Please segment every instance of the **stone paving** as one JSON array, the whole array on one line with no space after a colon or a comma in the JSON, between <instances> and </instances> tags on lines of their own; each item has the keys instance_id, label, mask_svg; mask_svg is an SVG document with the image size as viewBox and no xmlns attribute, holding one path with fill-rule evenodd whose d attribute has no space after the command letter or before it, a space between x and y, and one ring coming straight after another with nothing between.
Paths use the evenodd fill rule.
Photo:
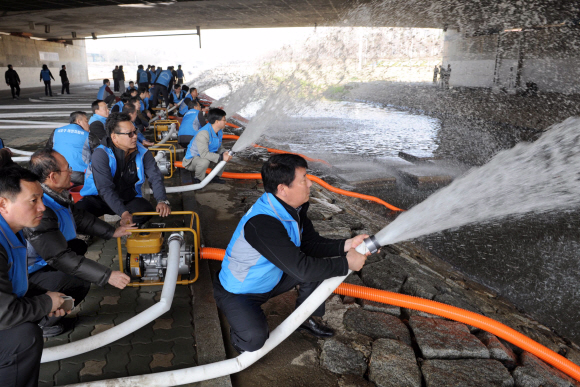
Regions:
<instances>
[{"instance_id":1,"label":"stone paving","mask_svg":"<svg viewBox=\"0 0 580 387\"><path fill-rule=\"evenodd\" d=\"M192 321L192 293L189 286L177 285L171 310L129 336L102 348L71 358L41 365L40 386L59 386L73 383L114 378L195 366L196 362L196 346ZM87 297L77 308L73 316L67 318L67 325L74 323L74 328L65 334L47 340L44 346L49 347L75 341L97 334L123 322L155 304L159 299L162 286L136 287L128 287L122 290L107 285L103 288L93 285ZM119 269L116 239L107 241L97 240L90 245L86 256L112 269Z\"/></svg>"}]
</instances>

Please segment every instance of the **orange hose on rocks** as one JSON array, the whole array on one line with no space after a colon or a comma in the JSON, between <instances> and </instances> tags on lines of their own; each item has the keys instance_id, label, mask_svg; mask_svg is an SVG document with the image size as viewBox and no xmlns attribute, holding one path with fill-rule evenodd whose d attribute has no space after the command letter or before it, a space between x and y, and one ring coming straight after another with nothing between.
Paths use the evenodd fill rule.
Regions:
<instances>
[{"instance_id":1,"label":"orange hose on rocks","mask_svg":"<svg viewBox=\"0 0 580 387\"><path fill-rule=\"evenodd\" d=\"M425 312L443 317L479 328L495 335L534 355L580 382L580 367L569 360L511 328L497 321L479 314L449 305L434 301L407 295L350 284L342 283L335 289L334 293L341 295L402 307ZM226 250L215 248L202 247L201 252L201 258L222 261Z\"/></svg>"},{"instance_id":2,"label":"orange hose on rocks","mask_svg":"<svg viewBox=\"0 0 580 387\"><path fill-rule=\"evenodd\" d=\"M306 177L332 192L346 196L353 197L374 202L382 205L393 211L399 212L403 212L404 210L396 207L376 197L348 191L334 187L318 177L308 174ZM226 178L248 180L261 180L261 173L243 173L223 172L221 177ZM183 168L182 162L177 161L173 164L177 168ZM212 169L208 168L205 173L210 173Z\"/></svg>"},{"instance_id":3,"label":"orange hose on rocks","mask_svg":"<svg viewBox=\"0 0 580 387\"><path fill-rule=\"evenodd\" d=\"M302 157L308 161L324 163L325 164L330 165L329 163L324 160L311 158L307 156L297 153L286 151L281 150L273 148L269 148L255 144L252 144L253 147L258 148L266 149L268 152L278 154L293 154L298 155ZM240 137L236 135L227 134L222 135L222 139L232 140L236 140ZM232 123L230 126L233 125Z\"/></svg>"}]
</instances>

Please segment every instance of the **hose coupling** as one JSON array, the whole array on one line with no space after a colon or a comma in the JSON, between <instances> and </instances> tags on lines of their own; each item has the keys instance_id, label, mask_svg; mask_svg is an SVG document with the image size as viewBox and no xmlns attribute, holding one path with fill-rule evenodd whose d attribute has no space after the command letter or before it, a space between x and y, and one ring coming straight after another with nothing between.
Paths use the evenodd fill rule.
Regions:
<instances>
[{"instance_id":1,"label":"hose coupling","mask_svg":"<svg viewBox=\"0 0 580 387\"><path fill-rule=\"evenodd\" d=\"M168 241L169 244L171 241L178 240L180 243L180 245L183 245L184 241L183 233L181 232L176 232L178 233L173 233L169 236Z\"/></svg>"},{"instance_id":2,"label":"hose coupling","mask_svg":"<svg viewBox=\"0 0 580 387\"><path fill-rule=\"evenodd\" d=\"M364 239L363 243L364 242L369 252L373 253L377 252L380 248L381 246L376 239L374 235L368 238Z\"/></svg>"}]
</instances>

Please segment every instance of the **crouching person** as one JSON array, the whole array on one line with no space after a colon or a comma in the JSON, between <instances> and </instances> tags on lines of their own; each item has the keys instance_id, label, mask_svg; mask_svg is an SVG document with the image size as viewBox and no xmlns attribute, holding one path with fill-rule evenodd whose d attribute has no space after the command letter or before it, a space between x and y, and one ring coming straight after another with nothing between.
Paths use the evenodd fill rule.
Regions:
<instances>
[{"instance_id":1,"label":"crouching person","mask_svg":"<svg viewBox=\"0 0 580 387\"><path fill-rule=\"evenodd\" d=\"M77 237L77 233L99 237L106 240L131 234L128 230L132 225L122 226L117 229L86 211L76 209L68 191L71 179L69 164L62 155L51 149L42 149L33 154L30 161L30 168L40 179L43 192L42 201L46 207L39 226L23 229L28 243L28 265L29 281L47 290L61 292L75 299L75 306L86 297L92 283L102 286L108 283L122 290L129 283L130 278L119 271L115 271L85 257L88 245ZM56 336L63 332L63 327L58 318L52 317L40 322L44 337Z\"/></svg>"},{"instance_id":2,"label":"crouching person","mask_svg":"<svg viewBox=\"0 0 580 387\"><path fill-rule=\"evenodd\" d=\"M184 168L195 173L194 182L199 183L205 178L207 169L211 162L218 163L222 161L229 161L232 157L222 146L223 129L226 123L226 112L217 108L209 109L208 118L208 124L203 127L193 134L193 136L187 148L186 153L182 162ZM222 184L225 182L219 178L223 172L223 168L213 180L212 178L212 183L218 183Z\"/></svg>"},{"instance_id":3,"label":"crouching person","mask_svg":"<svg viewBox=\"0 0 580 387\"><path fill-rule=\"evenodd\" d=\"M164 185L163 177L151 152L137 141L137 130L131 121L131 117L124 113L113 113L107 119L105 124L108 135L93 153L91 161L87 169L84 186L80 193L84 197L76 204L76 208L85 210L98 217L104 214L116 214L121 216L121 224L125 225L135 223L139 226L146 222L151 216L137 216L133 218L132 213L158 211L162 217L168 216L171 212ZM149 201L142 197L142 186L147 177L157 202L157 206L153 207Z\"/></svg>"},{"instance_id":4,"label":"crouching person","mask_svg":"<svg viewBox=\"0 0 580 387\"><path fill-rule=\"evenodd\" d=\"M272 156L263 166L261 172L265 192L240 221L228 246L220 271L214 280L214 296L218 306L229 321L232 346L239 352L258 350L263 346L269 335L268 325L261 306L270 299L299 286L296 308L302 304L324 279L346 275L350 269L358 272L363 266L367 258L354 249L369 235L359 235L350 239L334 240L321 237L315 230L307 215L311 182L306 175L307 163L301 156L286 154ZM324 315L325 307L323 303L299 328L319 337L330 337L335 333L318 319Z\"/></svg>"},{"instance_id":5,"label":"crouching person","mask_svg":"<svg viewBox=\"0 0 580 387\"><path fill-rule=\"evenodd\" d=\"M10 152L6 150L0 150L0 344L0 382L5 386L34 387L38 385L38 381L43 345L42 331L37 322L46 316L65 316L65 311L60 308L63 303L62 294L42 289L27 281L26 241L21 230L26 227L35 227L39 225L45 208L42 201L43 192L37 176L30 171L11 163ZM13 166L6 167L7 163Z\"/></svg>"}]
</instances>

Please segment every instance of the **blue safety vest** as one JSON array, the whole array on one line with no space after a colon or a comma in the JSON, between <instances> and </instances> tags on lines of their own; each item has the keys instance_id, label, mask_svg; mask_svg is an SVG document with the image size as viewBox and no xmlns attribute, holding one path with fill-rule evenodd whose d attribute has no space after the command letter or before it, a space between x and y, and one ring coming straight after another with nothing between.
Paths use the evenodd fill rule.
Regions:
<instances>
[{"instance_id":1,"label":"blue safety vest","mask_svg":"<svg viewBox=\"0 0 580 387\"><path fill-rule=\"evenodd\" d=\"M104 100L105 98L105 90L107 87L106 83L105 85L104 83L99 89L97 96L97 99L100 100Z\"/></svg>"},{"instance_id":2,"label":"blue safety vest","mask_svg":"<svg viewBox=\"0 0 580 387\"><path fill-rule=\"evenodd\" d=\"M76 226L73 215L69 207L61 205L48 195L45 192L42 199L44 205L54 211L57 216L58 220L59 229L65 238L67 242L77 237ZM28 263L33 263L28 266L29 275L47 265L47 262L37 253L30 243L28 246Z\"/></svg>"},{"instance_id":3,"label":"blue safety vest","mask_svg":"<svg viewBox=\"0 0 580 387\"><path fill-rule=\"evenodd\" d=\"M149 83L155 84L159 76L163 70L156 69L154 73L153 71L151 74L151 82Z\"/></svg>"},{"instance_id":4,"label":"blue safety vest","mask_svg":"<svg viewBox=\"0 0 580 387\"><path fill-rule=\"evenodd\" d=\"M137 143L137 149L138 153L136 156L136 163L138 180L135 185L136 197L142 197L142 192L141 188L145 180L144 166L143 159L148 149L138 142ZM92 161L88 167L85 176L85 182L83 187L80 192L80 196L87 196L98 195L98 190L95 184L92 169ZM111 170L111 174L114 178L116 172L117 162L113 150L100 144L96 149L104 149L109 157L109 166Z\"/></svg>"},{"instance_id":5,"label":"blue safety vest","mask_svg":"<svg viewBox=\"0 0 580 387\"><path fill-rule=\"evenodd\" d=\"M183 101L179 107L179 112L181 115L185 115L188 111L189 109L187 105L188 100L192 100L194 98L191 96L192 95L188 93L185 97ZM182 92L183 94L183 91Z\"/></svg>"},{"instance_id":6,"label":"blue safety vest","mask_svg":"<svg viewBox=\"0 0 580 387\"><path fill-rule=\"evenodd\" d=\"M150 98L146 98L148 99L141 99L140 110L142 112L147 109L148 111L149 107L149 102Z\"/></svg>"},{"instance_id":7,"label":"blue safety vest","mask_svg":"<svg viewBox=\"0 0 580 387\"><path fill-rule=\"evenodd\" d=\"M182 69L178 69L177 72L177 77L179 78L183 78L184 76L183 70Z\"/></svg>"},{"instance_id":8,"label":"blue safety vest","mask_svg":"<svg viewBox=\"0 0 580 387\"><path fill-rule=\"evenodd\" d=\"M170 95L173 97L173 102L174 104L178 104L185 96L186 92L182 90L181 89L179 97L175 92L175 90L172 90ZM183 106L183 103L182 103L179 110L181 113L181 106Z\"/></svg>"},{"instance_id":9,"label":"blue safety vest","mask_svg":"<svg viewBox=\"0 0 580 387\"><path fill-rule=\"evenodd\" d=\"M41 74L43 81L50 81L51 79L50 75L50 71L48 70L41 70Z\"/></svg>"},{"instance_id":10,"label":"blue safety vest","mask_svg":"<svg viewBox=\"0 0 580 387\"><path fill-rule=\"evenodd\" d=\"M210 152L215 153L218 151L222 143L223 133L221 129L217 134L210 123L208 123L198 131L194 133L194 136L191 140L187 148L185 156L186 159L190 159L196 156L200 156L195 140L198 134L203 131L208 131L210 138L208 148Z\"/></svg>"},{"instance_id":11,"label":"blue safety vest","mask_svg":"<svg viewBox=\"0 0 580 387\"><path fill-rule=\"evenodd\" d=\"M96 114L93 114L89 120L89 124L90 126L93 122L98 121L102 122L103 126L105 127L106 120L107 118L95 113Z\"/></svg>"},{"instance_id":12,"label":"blue safety vest","mask_svg":"<svg viewBox=\"0 0 580 387\"><path fill-rule=\"evenodd\" d=\"M4 148L4 144L2 139L0 139L0 149L3 149Z\"/></svg>"},{"instance_id":13,"label":"blue safety vest","mask_svg":"<svg viewBox=\"0 0 580 387\"><path fill-rule=\"evenodd\" d=\"M119 113L122 112L124 105L125 104L121 101L118 102L111 107L110 113L112 113L112 111L115 106L119 106L119 111L118 111Z\"/></svg>"},{"instance_id":14,"label":"blue safety vest","mask_svg":"<svg viewBox=\"0 0 580 387\"><path fill-rule=\"evenodd\" d=\"M199 124L198 115L201 112L195 109L191 109L185 114L179 127L178 136L194 136L199 129Z\"/></svg>"},{"instance_id":15,"label":"blue safety vest","mask_svg":"<svg viewBox=\"0 0 580 387\"><path fill-rule=\"evenodd\" d=\"M134 85L131 87L132 86L128 86L126 91L137 90L139 89Z\"/></svg>"},{"instance_id":16,"label":"blue safety vest","mask_svg":"<svg viewBox=\"0 0 580 387\"><path fill-rule=\"evenodd\" d=\"M160 74L157 76L156 83L162 85L166 87L168 87L170 82L173 78L173 76L170 70L162 70Z\"/></svg>"},{"instance_id":17,"label":"blue safety vest","mask_svg":"<svg viewBox=\"0 0 580 387\"><path fill-rule=\"evenodd\" d=\"M53 138L53 149L62 155L66 159L73 171L84 173L88 165L88 160L83 159L83 151L89 139L89 133L77 124L70 124L55 130Z\"/></svg>"},{"instance_id":18,"label":"blue safety vest","mask_svg":"<svg viewBox=\"0 0 580 387\"><path fill-rule=\"evenodd\" d=\"M263 256L246 241L244 235L244 225L253 217L259 215L268 215L280 220L291 240L296 246L300 246L302 229L300 231L298 222L294 219L272 193L264 193L242 218L238 225L228 246L223 260L219 278L222 285L228 292L236 294L259 293L265 293L270 291L278 284L284 272Z\"/></svg>"},{"instance_id":19,"label":"blue safety vest","mask_svg":"<svg viewBox=\"0 0 580 387\"><path fill-rule=\"evenodd\" d=\"M142 69L139 69L138 72L139 73L138 78L138 83L149 83L148 72Z\"/></svg>"},{"instance_id":20,"label":"blue safety vest","mask_svg":"<svg viewBox=\"0 0 580 387\"><path fill-rule=\"evenodd\" d=\"M22 231L20 231L16 234L12 231L10 227L0 214L0 243L4 248L7 254L8 261L7 265L8 269L8 277L12 285L12 291L17 297L21 297L25 295L28 289L28 281L27 264L25 240Z\"/></svg>"}]
</instances>

